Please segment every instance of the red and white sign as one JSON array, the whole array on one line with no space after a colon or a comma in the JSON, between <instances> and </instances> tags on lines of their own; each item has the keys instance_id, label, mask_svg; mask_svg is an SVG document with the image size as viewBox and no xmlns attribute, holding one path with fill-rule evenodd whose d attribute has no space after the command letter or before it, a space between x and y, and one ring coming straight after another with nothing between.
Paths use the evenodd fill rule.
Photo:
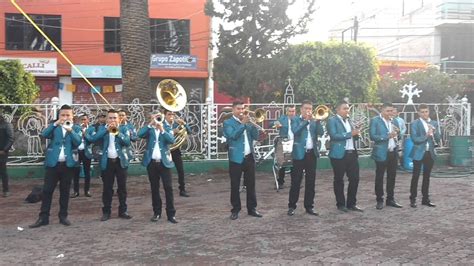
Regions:
<instances>
[{"instance_id":1,"label":"red and white sign","mask_svg":"<svg viewBox=\"0 0 474 266\"><path fill-rule=\"evenodd\" d=\"M54 77L58 75L57 66L57 58L16 58L4 57L0 57L0 60L19 60L23 66L25 70L35 76L41 77Z\"/></svg>"}]
</instances>

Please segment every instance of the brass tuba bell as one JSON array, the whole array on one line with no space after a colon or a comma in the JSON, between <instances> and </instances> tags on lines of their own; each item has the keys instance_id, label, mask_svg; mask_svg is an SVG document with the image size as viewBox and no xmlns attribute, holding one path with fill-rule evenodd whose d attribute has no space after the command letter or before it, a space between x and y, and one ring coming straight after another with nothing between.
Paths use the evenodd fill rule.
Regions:
<instances>
[{"instance_id":1,"label":"brass tuba bell","mask_svg":"<svg viewBox=\"0 0 474 266\"><path fill-rule=\"evenodd\" d=\"M326 105L318 105L314 110L312 116L313 114L313 118L317 120L324 120L329 116L330 110Z\"/></svg>"},{"instance_id":2,"label":"brass tuba bell","mask_svg":"<svg viewBox=\"0 0 474 266\"><path fill-rule=\"evenodd\" d=\"M170 79L165 79L160 81L156 89L156 95L158 100L163 108L173 112L177 112L183 109L187 102L187 98L186 93L184 89L177 81Z\"/></svg>"}]
</instances>

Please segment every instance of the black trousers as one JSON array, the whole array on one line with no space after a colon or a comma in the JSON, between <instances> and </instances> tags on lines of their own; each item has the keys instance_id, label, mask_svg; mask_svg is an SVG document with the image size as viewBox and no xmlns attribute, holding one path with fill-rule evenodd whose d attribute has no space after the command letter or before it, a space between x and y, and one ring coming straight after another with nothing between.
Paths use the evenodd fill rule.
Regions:
<instances>
[{"instance_id":1,"label":"black trousers","mask_svg":"<svg viewBox=\"0 0 474 266\"><path fill-rule=\"evenodd\" d=\"M392 152L387 152L387 160L380 162L376 161L375 190L376 198L377 202L383 202L384 198L383 181L385 170L387 173L387 180L386 185L387 197L387 201L394 200L394 191L396 175L397 165L398 164L397 159L397 155L396 151Z\"/></svg>"},{"instance_id":2,"label":"black trousers","mask_svg":"<svg viewBox=\"0 0 474 266\"><path fill-rule=\"evenodd\" d=\"M126 186L127 174L127 169L121 167L119 158L115 159L108 159L107 168L102 172L103 188L102 198L103 204L103 208L102 210L104 214L111 214L111 208L113 192L113 188L116 177L117 181L117 192L119 200L119 214L124 214L127 210L127 206L126 202L127 194Z\"/></svg>"},{"instance_id":3,"label":"black trousers","mask_svg":"<svg viewBox=\"0 0 474 266\"><path fill-rule=\"evenodd\" d=\"M181 150L177 149L173 151L171 151L172 159L176 167L176 168L178 175L179 190L181 191L185 191L184 171L182 156Z\"/></svg>"},{"instance_id":4,"label":"black trousers","mask_svg":"<svg viewBox=\"0 0 474 266\"><path fill-rule=\"evenodd\" d=\"M431 171L434 164L434 161L429 151L426 151L421 161L413 160L413 171L410 190L410 200L415 201L417 196L417 192L418 182L421 171L421 167L423 166L422 194L422 202L429 202L429 187Z\"/></svg>"},{"instance_id":5,"label":"black trousers","mask_svg":"<svg viewBox=\"0 0 474 266\"><path fill-rule=\"evenodd\" d=\"M240 164L233 162L229 161L229 172L231 183L231 195L230 199L232 206L231 212L238 212L241 210L240 191L239 193L240 185L240 180L243 172L244 182L245 186L246 184L247 202L247 210L250 211L255 210L257 206L256 194L255 183L255 161L253 156L254 155L250 154L244 157L244 161Z\"/></svg>"},{"instance_id":6,"label":"black trousers","mask_svg":"<svg viewBox=\"0 0 474 266\"><path fill-rule=\"evenodd\" d=\"M171 169L164 167L162 163L153 161L148 164L147 169L149 180L151 186L153 211L155 215L161 215L162 211L162 201L160 195L160 184L159 182L161 178L163 184L163 188L165 192L166 206L166 213L168 217L174 217L176 212L174 205L174 202L172 186Z\"/></svg>"},{"instance_id":7,"label":"black trousers","mask_svg":"<svg viewBox=\"0 0 474 266\"><path fill-rule=\"evenodd\" d=\"M65 162L59 163L54 167L46 167L43 189L43 195L40 213L39 216L45 220L49 220L52 198L55 189L59 181L60 196L59 199L60 209L58 214L59 218L65 218L68 216L68 212L69 192L74 172L74 168L67 167Z\"/></svg>"},{"instance_id":8,"label":"black trousers","mask_svg":"<svg viewBox=\"0 0 474 266\"><path fill-rule=\"evenodd\" d=\"M356 205L356 197L358 188L359 180L359 170L358 157L356 152L348 153L346 150L346 153L342 159L335 159L331 158L331 164L333 169L334 175L334 191L336 199L336 203L337 207L345 206L352 207ZM344 175L347 175L349 182L347 194L347 203L344 194Z\"/></svg>"},{"instance_id":9,"label":"black trousers","mask_svg":"<svg viewBox=\"0 0 474 266\"><path fill-rule=\"evenodd\" d=\"M7 161L7 156L4 156L4 157L0 159L0 176L2 180L2 184L3 192L9 192L9 178L7 173L7 169L6 165Z\"/></svg>"},{"instance_id":10,"label":"black trousers","mask_svg":"<svg viewBox=\"0 0 474 266\"><path fill-rule=\"evenodd\" d=\"M303 171L305 171L305 184L304 205L305 209L314 209L315 184L316 172L317 159L315 154L313 150L309 150L311 151L306 152L303 160L293 160L293 167L291 175L291 186L289 194L289 200L288 207L295 209L299 198L300 188L303 176Z\"/></svg>"},{"instance_id":11,"label":"black trousers","mask_svg":"<svg viewBox=\"0 0 474 266\"><path fill-rule=\"evenodd\" d=\"M79 163L82 164L84 171L84 192L88 192L90 188L90 181L91 177L90 175L91 163L91 159L86 158L85 152L84 150L80 150L78 151L79 157ZM80 167L79 169L74 176L74 192L78 193L79 191Z\"/></svg>"}]
</instances>

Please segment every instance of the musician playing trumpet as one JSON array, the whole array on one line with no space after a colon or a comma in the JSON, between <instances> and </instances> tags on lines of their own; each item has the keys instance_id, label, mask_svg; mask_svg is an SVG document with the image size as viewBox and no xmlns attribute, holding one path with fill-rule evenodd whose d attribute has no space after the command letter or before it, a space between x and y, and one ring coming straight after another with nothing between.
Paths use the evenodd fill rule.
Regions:
<instances>
[{"instance_id":1,"label":"musician playing trumpet","mask_svg":"<svg viewBox=\"0 0 474 266\"><path fill-rule=\"evenodd\" d=\"M417 207L416 201L418 181L422 166L423 168L422 193L422 204L431 207L435 207L435 204L431 202L429 195L429 185L431 172L436 155L435 150L436 143L438 143L440 139L440 134L437 121L430 120L430 112L428 106L424 104L420 104L418 112L419 118L411 123L410 132L410 136L413 141L414 145L410 155L413 160L413 171L410 189L410 205L413 209Z\"/></svg>"},{"instance_id":2,"label":"musician playing trumpet","mask_svg":"<svg viewBox=\"0 0 474 266\"><path fill-rule=\"evenodd\" d=\"M87 197L91 197L90 190L90 181L91 177L90 174L92 155L92 150L91 143L86 139L87 131L91 132L95 128L89 125L89 118L87 114L82 114L80 117L80 124L81 132L80 130L81 139L81 143L78 148L79 162L80 168L82 164L84 172L84 195ZM71 198L75 198L79 196L79 189L80 169L78 169L74 176L74 192L71 196Z\"/></svg>"},{"instance_id":3,"label":"musician playing trumpet","mask_svg":"<svg viewBox=\"0 0 474 266\"><path fill-rule=\"evenodd\" d=\"M317 216L319 215L314 208L315 185L317 157L319 157L318 136L322 136L324 133L322 126L319 120L314 120L312 112L312 102L305 100L302 104L300 110L300 115L293 118L291 122L291 129L294 136L294 140L292 153L293 163L293 169L291 175L291 187L289 192L288 215L293 216L299 199L300 187L303 176L303 170L305 173L305 184L304 207L307 214Z\"/></svg>"},{"instance_id":4,"label":"musician playing trumpet","mask_svg":"<svg viewBox=\"0 0 474 266\"><path fill-rule=\"evenodd\" d=\"M127 197L127 191L126 187L127 173L129 162L127 154L127 149L130 145L130 135L126 128L119 126L118 112L116 110L110 109L107 114L107 125L103 126L100 126L95 134L86 134L86 139L89 141L94 143L102 140L103 144L102 156L100 160L100 166L102 171L103 189L102 198L103 204L101 221L106 221L110 219L111 213L111 208L113 192L113 186L116 179L117 181L117 191L119 202L118 217L124 219L130 219L133 217L128 214L126 201Z\"/></svg>"},{"instance_id":5,"label":"musician playing trumpet","mask_svg":"<svg viewBox=\"0 0 474 266\"><path fill-rule=\"evenodd\" d=\"M232 206L230 220L237 220L241 209L241 204L239 191L240 185L240 180L243 173L244 181L247 187L247 209L248 215L259 218L263 216L256 210L257 204L255 185L255 162L253 142L257 140L259 136L257 127L251 121L249 114L244 112L245 108L243 102L237 101L232 104L232 117L224 121L224 135L228 143L229 170L231 185L231 202Z\"/></svg>"},{"instance_id":6,"label":"musician playing trumpet","mask_svg":"<svg viewBox=\"0 0 474 266\"><path fill-rule=\"evenodd\" d=\"M281 141L285 139L292 140L294 139L294 135L291 129L291 122L294 117L295 117L296 111L296 107L294 106L290 106L286 107L286 114L281 116L278 120L277 122L276 120L273 127L277 128L279 130L279 134L280 140ZM281 167L278 174L278 182L279 188L283 188L286 169L285 167Z\"/></svg>"},{"instance_id":7,"label":"musician playing trumpet","mask_svg":"<svg viewBox=\"0 0 474 266\"><path fill-rule=\"evenodd\" d=\"M402 205L396 202L394 195L394 191L398 158L398 147L397 143L400 138L400 127L397 121L393 119L394 111L393 105L390 103L384 103L382 106L380 115L376 116L371 119L369 131L370 138L374 143L371 156L374 160L376 164L375 179L376 209L381 210L384 206L384 198L383 181L385 170L387 173L386 192L387 191L386 205L397 208L402 208Z\"/></svg>"}]
</instances>

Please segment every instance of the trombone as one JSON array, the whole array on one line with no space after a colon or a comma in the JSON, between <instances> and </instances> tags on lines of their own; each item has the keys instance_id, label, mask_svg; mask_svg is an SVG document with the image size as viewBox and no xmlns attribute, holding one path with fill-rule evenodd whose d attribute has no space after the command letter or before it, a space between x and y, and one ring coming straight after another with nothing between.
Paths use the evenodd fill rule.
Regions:
<instances>
[{"instance_id":1,"label":"trombone","mask_svg":"<svg viewBox=\"0 0 474 266\"><path fill-rule=\"evenodd\" d=\"M330 111L330 110L328 106L324 105L318 105L314 110L312 114L313 118L313 119L318 120L324 120L329 117Z\"/></svg>"},{"instance_id":2,"label":"trombone","mask_svg":"<svg viewBox=\"0 0 474 266\"><path fill-rule=\"evenodd\" d=\"M254 125L258 130L265 132L265 129L263 128L259 125L256 123L262 123L266 118L266 111L262 108L258 108L253 111L246 109L244 111L242 114L242 115L247 116L249 116L250 120L250 123ZM250 115L252 114L253 116Z\"/></svg>"}]
</instances>

